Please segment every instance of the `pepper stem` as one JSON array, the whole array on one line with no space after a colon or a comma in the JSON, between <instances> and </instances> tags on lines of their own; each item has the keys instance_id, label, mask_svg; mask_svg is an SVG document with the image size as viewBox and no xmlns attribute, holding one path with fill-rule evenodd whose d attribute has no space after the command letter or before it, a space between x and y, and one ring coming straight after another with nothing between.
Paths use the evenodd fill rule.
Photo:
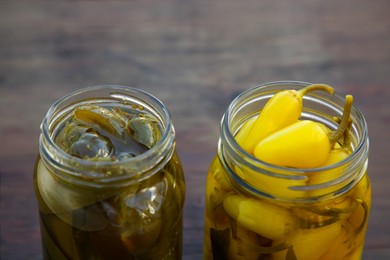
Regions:
<instances>
[{"instance_id":1,"label":"pepper stem","mask_svg":"<svg viewBox=\"0 0 390 260\"><path fill-rule=\"evenodd\" d=\"M317 90L323 90L331 94L335 93L334 92L334 90L331 86L324 84L311 84L297 91L299 94L300 95L302 96L309 92Z\"/></svg>"},{"instance_id":2,"label":"pepper stem","mask_svg":"<svg viewBox=\"0 0 390 260\"><path fill-rule=\"evenodd\" d=\"M351 152L351 146L352 140L350 130L352 126L352 121L350 117L346 131L344 133L344 139L343 144L342 146L345 151Z\"/></svg>"},{"instance_id":3,"label":"pepper stem","mask_svg":"<svg viewBox=\"0 0 390 260\"><path fill-rule=\"evenodd\" d=\"M353 96L351 95L347 95L346 98L343 115L341 119L341 121L337 129L329 134L329 140L332 145L340 139L344 134L344 133L348 128L350 120L350 115L352 107L353 101Z\"/></svg>"},{"instance_id":4,"label":"pepper stem","mask_svg":"<svg viewBox=\"0 0 390 260\"><path fill-rule=\"evenodd\" d=\"M344 132L343 137L342 149L343 149L348 152L351 152L351 148L350 146L352 142L350 131L350 130L352 126L352 120L350 117L349 119L347 128ZM341 118L337 117L334 117L334 121L339 124L341 123Z\"/></svg>"}]
</instances>

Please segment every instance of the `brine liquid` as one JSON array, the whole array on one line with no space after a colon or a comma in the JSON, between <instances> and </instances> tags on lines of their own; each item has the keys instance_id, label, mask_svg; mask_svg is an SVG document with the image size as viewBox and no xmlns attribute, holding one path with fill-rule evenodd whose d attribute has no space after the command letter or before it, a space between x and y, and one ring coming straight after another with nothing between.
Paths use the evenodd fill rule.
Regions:
<instances>
[{"instance_id":1,"label":"brine liquid","mask_svg":"<svg viewBox=\"0 0 390 260\"><path fill-rule=\"evenodd\" d=\"M86 231L76 228L60 219L54 214L46 214L41 212L40 216L44 259L53 259L57 260L64 259L181 259L182 225L180 215L175 225L165 234L157 238L155 237L149 239L156 241L151 244L145 240L145 243L148 247L143 246L141 241L132 241L136 244L138 244L139 248L131 248L122 241L120 234L120 227L110 224L106 226L103 230L95 231Z\"/></svg>"},{"instance_id":2,"label":"brine liquid","mask_svg":"<svg viewBox=\"0 0 390 260\"><path fill-rule=\"evenodd\" d=\"M281 259L316 260L361 259L371 200L371 189L368 176L366 174L355 187L343 195L324 201L304 204L282 203L267 199L250 197L232 188L224 175L224 171L217 157L210 167L207 179L206 194L206 203L204 237L204 259ZM226 209L226 199L229 195L250 200L253 205L253 211L249 212L247 205L242 204L237 206L242 215L245 210L245 215L233 216L229 215ZM287 224L285 235L281 231L279 220L282 213ZM261 205L278 208L277 212L263 212ZM267 232L262 233L261 227L265 227ZM273 238L264 236L268 232Z\"/></svg>"},{"instance_id":3,"label":"brine liquid","mask_svg":"<svg viewBox=\"0 0 390 260\"><path fill-rule=\"evenodd\" d=\"M88 187L81 187L61 181L52 174L39 158L37 162L34 184L39 206L44 259L181 259L182 253L182 214L185 192L184 180L181 166L175 153L168 164L151 177L133 186L122 188L118 190L107 190Z\"/></svg>"}]
</instances>

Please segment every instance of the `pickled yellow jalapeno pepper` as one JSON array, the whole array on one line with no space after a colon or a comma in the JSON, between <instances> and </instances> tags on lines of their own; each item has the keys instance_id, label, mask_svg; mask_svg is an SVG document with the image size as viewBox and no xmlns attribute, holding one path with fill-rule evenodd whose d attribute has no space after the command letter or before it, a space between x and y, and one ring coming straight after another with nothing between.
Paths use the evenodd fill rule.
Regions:
<instances>
[{"instance_id":1,"label":"pickled yellow jalapeno pepper","mask_svg":"<svg viewBox=\"0 0 390 260\"><path fill-rule=\"evenodd\" d=\"M297 222L295 218L285 208L267 203L262 202L262 201L244 197L239 195L232 195L225 198L223 202L223 205L227 213L240 224L245 227L256 232L258 234L271 239L278 239L284 236L296 228ZM256 218L250 217L258 214L264 216L260 223Z\"/></svg>"},{"instance_id":2,"label":"pickled yellow jalapeno pepper","mask_svg":"<svg viewBox=\"0 0 390 260\"><path fill-rule=\"evenodd\" d=\"M302 98L307 93L316 90L323 90L333 94L333 88L327 85L321 84L312 84L298 91L294 90L287 90L279 92L272 97L267 103L257 118L253 126L251 126L246 137L243 141L241 145L247 152L252 153L253 150L258 142L268 135L276 131L297 121L301 115L302 109Z\"/></svg>"},{"instance_id":3,"label":"pickled yellow jalapeno pepper","mask_svg":"<svg viewBox=\"0 0 390 260\"><path fill-rule=\"evenodd\" d=\"M353 99L352 95L347 95L344 101L336 99L341 108L342 117L335 120L326 114L330 106L337 116L340 112L328 99L333 100L333 87L321 84L310 84L298 90L279 91L277 87L275 93L270 99L266 88L263 92L268 101L257 117L252 117L246 120L241 127L234 124L235 119L240 121L242 103L233 101L228 111L234 116L225 115L224 119L231 124L222 125L220 144L217 155L210 167L207 180L206 197L204 259L272 259L276 260L357 259L361 257L371 200L371 187L366 173L368 144L367 137L357 130L366 123L356 121L356 108L352 107ZM318 99L313 93L308 99L307 106L303 115L303 95L313 90L324 90ZM231 147L230 135L225 135L226 126L232 127L235 141L242 149ZM260 95L261 87L250 90L257 101ZM244 95L247 104L252 104L248 95ZM247 105L243 108L247 116L249 109ZM362 147L359 151L354 151L358 145ZM272 89L274 82L267 87Z\"/></svg>"},{"instance_id":4,"label":"pickled yellow jalapeno pepper","mask_svg":"<svg viewBox=\"0 0 390 260\"><path fill-rule=\"evenodd\" d=\"M353 100L353 96L347 95L343 117L338 129L333 132L328 133L327 129L319 123L309 120L302 120L288 126L270 135L258 143L255 148L254 153L255 157L268 163L286 167L301 168L311 168L320 167L328 159L332 145L343 135L347 128Z\"/></svg>"}]
</instances>

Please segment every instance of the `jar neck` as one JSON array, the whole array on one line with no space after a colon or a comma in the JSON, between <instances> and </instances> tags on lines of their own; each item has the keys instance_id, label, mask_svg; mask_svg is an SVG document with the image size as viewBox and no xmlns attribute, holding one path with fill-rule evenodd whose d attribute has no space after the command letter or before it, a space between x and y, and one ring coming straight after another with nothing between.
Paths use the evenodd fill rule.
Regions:
<instances>
[{"instance_id":1,"label":"jar neck","mask_svg":"<svg viewBox=\"0 0 390 260\"><path fill-rule=\"evenodd\" d=\"M74 184L83 186L106 187L121 187L133 184L141 181L150 177L157 172L169 161L173 154L175 149L175 133L168 110L163 103L153 96L141 90L123 86L109 85L86 88L72 93L56 101L50 108L43 120L41 127L41 134L39 142L39 150L40 156L43 162L51 171L51 172L64 181ZM73 156L65 152L55 143L54 138L60 127L64 122L73 112L77 107L85 105L103 105L126 107L133 109L142 110L142 113L147 113L153 116L157 120L161 130L161 138L155 145L145 152L134 157L124 159L119 161L103 160L98 161L83 159Z\"/></svg>"},{"instance_id":2,"label":"jar neck","mask_svg":"<svg viewBox=\"0 0 390 260\"><path fill-rule=\"evenodd\" d=\"M300 89L311 84L304 82L281 81L269 83L252 88L244 92L232 101L221 122L220 136L218 151L219 158L226 171L233 186L257 196L265 197L285 201L314 201L328 197L334 197L349 191L362 177L366 171L369 145L366 122L362 113L354 106L351 113L352 125L350 132L353 151L347 158L333 165L317 168L307 168L303 169L282 167L266 163L256 158L241 148L234 137L246 121L258 115L259 111L275 93L287 89ZM344 99L336 95L331 95L319 91L315 91L304 96L304 106L301 118L320 122L332 129L338 128L333 119L334 117L343 115ZM318 183L312 184L308 181L313 175L327 172L339 173L331 176ZM254 185L252 180L258 178L264 185ZM272 188L269 184L279 184ZM250 178L244 175L251 172Z\"/></svg>"}]
</instances>

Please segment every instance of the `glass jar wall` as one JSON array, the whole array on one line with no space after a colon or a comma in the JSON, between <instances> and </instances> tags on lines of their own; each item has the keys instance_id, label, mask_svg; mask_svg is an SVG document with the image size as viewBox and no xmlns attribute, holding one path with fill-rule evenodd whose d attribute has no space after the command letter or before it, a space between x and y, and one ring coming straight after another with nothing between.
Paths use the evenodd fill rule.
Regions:
<instances>
[{"instance_id":1,"label":"glass jar wall","mask_svg":"<svg viewBox=\"0 0 390 260\"><path fill-rule=\"evenodd\" d=\"M253 88L241 94L231 103L222 120L217 154L210 166L206 186L206 201L204 235L204 259L327 259L361 259L371 202L371 185L367 174L368 142L367 127L364 117L356 107L352 108L349 135L352 152L347 158L337 163L325 167L300 169L276 166L257 159L239 146L235 138L244 124L254 118L274 94L285 89L300 89L310 84L303 82L272 82ZM302 118L320 122L333 130L338 126L333 118L340 118L343 113L344 98L319 91L304 95Z\"/></svg>"},{"instance_id":2,"label":"glass jar wall","mask_svg":"<svg viewBox=\"0 0 390 260\"><path fill-rule=\"evenodd\" d=\"M35 191L39 207L43 248L45 259L182 259L182 216L185 193L185 183L181 164L175 149L175 134L168 110L159 100L147 93L137 89L119 86L98 86L77 91L55 102L46 115L41 126L42 132L39 143L39 156L36 163L34 178Z\"/></svg>"}]
</instances>

